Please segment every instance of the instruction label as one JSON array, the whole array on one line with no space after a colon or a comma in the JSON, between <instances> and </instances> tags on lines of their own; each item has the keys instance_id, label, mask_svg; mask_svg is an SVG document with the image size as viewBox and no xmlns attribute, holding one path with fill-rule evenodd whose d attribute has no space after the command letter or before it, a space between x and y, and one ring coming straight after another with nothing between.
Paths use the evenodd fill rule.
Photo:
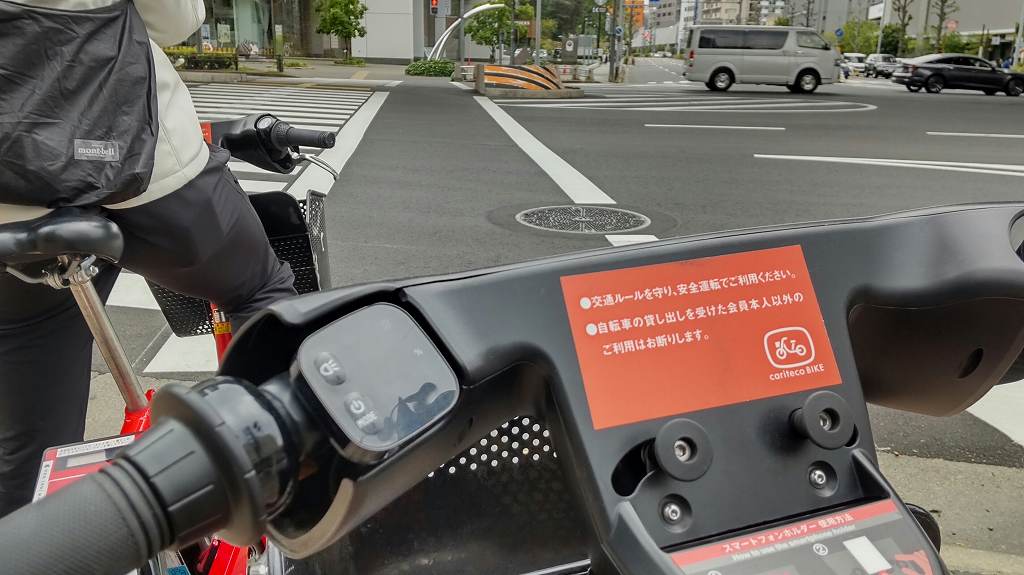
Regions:
<instances>
[{"instance_id":1,"label":"instruction label","mask_svg":"<svg viewBox=\"0 0 1024 575\"><path fill-rule=\"evenodd\" d=\"M729 255L563 277L561 281L571 329L595 430L838 384L842 383L801 247L789 246Z\"/></svg>"}]
</instances>

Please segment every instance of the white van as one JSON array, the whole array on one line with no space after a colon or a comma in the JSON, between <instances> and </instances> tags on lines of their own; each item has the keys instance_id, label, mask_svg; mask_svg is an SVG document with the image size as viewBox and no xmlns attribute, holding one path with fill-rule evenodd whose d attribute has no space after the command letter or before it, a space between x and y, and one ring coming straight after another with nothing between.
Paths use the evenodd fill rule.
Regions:
<instances>
[{"instance_id":1,"label":"white van","mask_svg":"<svg viewBox=\"0 0 1024 575\"><path fill-rule=\"evenodd\" d=\"M691 27L686 41L688 64L684 73L688 80L702 82L712 91L726 91L735 83L784 85L792 92L807 93L815 91L819 85L834 83L839 73L840 59L837 52L813 29L798 27L750 26L698 26Z\"/></svg>"}]
</instances>

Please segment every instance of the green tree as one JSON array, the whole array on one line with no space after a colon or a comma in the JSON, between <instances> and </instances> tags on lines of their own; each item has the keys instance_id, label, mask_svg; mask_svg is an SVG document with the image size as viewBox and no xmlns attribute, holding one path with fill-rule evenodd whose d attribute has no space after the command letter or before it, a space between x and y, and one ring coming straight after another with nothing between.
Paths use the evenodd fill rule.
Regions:
<instances>
[{"instance_id":1,"label":"green tree","mask_svg":"<svg viewBox=\"0 0 1024 575\"><path fill-rule=\"evenodd\" d=\"M944 45L943 38L945 30L946 22L950 17L959 11L959 6L957 0L930 0L929 6L935 13L936 19L936 23L934 27L935 35L934 47L936 51L942 50Z\"/></svg>"},{"instance_id":2,"label":"green tree","mask_svg":"<svg viewBox=\"0 0 1024 575\"><path fill-rule=\"evenodd\" d=\"M907 30L913 18L911 13L913 4L913 0L891 0L892 13L896 21L895 23L898 27L899 33L896 51L890 52L900 57L907 48Z\"/></svg>"},{"instance_id":3,"label":"green tree","mask_svg":"<svg viewBox=\"0 0 1024 575\"><path fill-rule=\"evenodd\" d=\"M854 19L846 22L843 27L844 34L841 40L841 47L843 52L851 52L869 54L875 51L877 44L879 29L878 24L874 21Z\"/></svg>"},{"instance_id":4,"label":"green tree","mask_svg":"<svg viewBox=\"0 0 1024 575\"><path fill-rule=\"evenodd\" d=\"M791 19L787 16L780 16L775 18L772 25L777 26L791 26Z\"/></svg>"},{"instance_id":5,"label":"green tree","mask_svg":"<svg viewBox=\"0 0 1024 575\"><path fill-rule=\"evenodd\" d=\"M500 42L511 43L513 28L512 13L513 9L511 0L505 0L493 3L505 5L506 9L494 9L482 12L468 19L465 25L465 32L474 42L483 46L489 46L491 50L491 61L495 59L495 51ZM528 20L532 17L534 12L532 6L520 6L516 19L523 21ZM521 42L528 33L528 26L516 25L516 32Z\"/></svg>"},{"instance_id":6,"label":"green tree","mask_svg":"<svg viewBox=\"0 0 1024 575\"><path fill-rule=\"evenodd\" d=\"M315 9L320 18L318 26L316 31L321 34L327 34L334 35L344 40L346 53L349 58L352 54L351 43L352 38L366 36L366 30L361 21L368 7L358 0L318 0Z\"/></svg>"},{"instance_id":7,"label":"green tree","mask_svg":"<svg viewBox=\"0 0 1024 575\"><path fill-rule=\"evenodd\" d=\"M881 53L888 54L898 55L903 38L901 30L898 24L893 23L891 24L886 24L882 31Z\"/></svg>"},{"instance_id":8,"label":"green tree","mask_svg":"<svg viewBox=\"0 0 1024 575\"><path fill-rule=\"evenodd\" d=\"M941 52L954 53L962 53L969 50L968 46L969 42L961 35L957 32L951 32L943 36L941 47Z\"/></svg>"}]
</instances>

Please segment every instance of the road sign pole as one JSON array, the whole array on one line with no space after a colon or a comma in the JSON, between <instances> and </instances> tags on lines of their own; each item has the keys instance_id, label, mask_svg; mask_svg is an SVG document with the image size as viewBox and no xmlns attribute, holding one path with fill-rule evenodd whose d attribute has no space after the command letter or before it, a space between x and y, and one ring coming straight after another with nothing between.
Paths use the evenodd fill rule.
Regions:
<instances>
[{"instance_id":1,"label":"road sign pole","mask_svg":"<svg viewBox=\"0 0 1024 575\"><path fill-rule=\"evenodd\" d=\"M1017 28L1014 53L1012 56L1014 63L1020 63L1022 60L1021 55L1021 51L1024 46L1024 0L1022 0L1020 17Z\"/></svg>"},{"instance_id":2,"label":"road sign pole","mask_svg":"<svg viewBox=\"0 0 1024 575\"><path fill-rule=\"evenodd\" d=\"M459 27L459 32L458 59L461 65L466 59L465 42L465 21L462 21ZM465 0L460 0L459 9L459 18L463 19L466 11L465 8Z\"/></svg>"},{"instance_id":3,"label":"road sign pole","mask_svg":"<svg viewBox=\"0 0 1024 575\"><path fill-rule=\"evenodd\" d=\"M536 0L535 27L535 45L534 62L536 65L540 65L540 54L542 30L542 0Z\"/></svg>"},{"instance_id":4,"label":"road sign pole","mask_svg":"<svg viewBox=\"0 0 1024 575\"><path fill-rule=\"evenodd\" d=\"M876 54L881 53L881 49L884 32L886 11L886 4L885 0L883 0L882 5L882 14L879 20L879 32L876 50Z\"/></svg>"}]
</instances>

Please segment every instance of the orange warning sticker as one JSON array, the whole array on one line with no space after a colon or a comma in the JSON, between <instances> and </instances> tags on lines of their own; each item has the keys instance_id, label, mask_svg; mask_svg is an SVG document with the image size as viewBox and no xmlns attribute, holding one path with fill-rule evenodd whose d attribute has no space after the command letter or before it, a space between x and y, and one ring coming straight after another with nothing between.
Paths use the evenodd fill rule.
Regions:
<instances>
[{"instance_id":1,"label":"orange warning sticker","mask_svg":"<svg viewBox=\"0 0 1024 575\"><path fill-rule=\"evenodd\" d=\"M202 133L204 139L208 144L212 144L212 124L209 122L201 122L200 125Z\"/></svg>"},{"instance_id":2,"label":"orange warning sticker","mask_svg":"<svg viewBox=\"0 0 1024 575\"><path fill-rule=\"evenodd\" d=\"M563 277L561 281L571 328L595 430L838 384L842 383L800 245L714 257Z\"/></svg>"}]
</instances>

